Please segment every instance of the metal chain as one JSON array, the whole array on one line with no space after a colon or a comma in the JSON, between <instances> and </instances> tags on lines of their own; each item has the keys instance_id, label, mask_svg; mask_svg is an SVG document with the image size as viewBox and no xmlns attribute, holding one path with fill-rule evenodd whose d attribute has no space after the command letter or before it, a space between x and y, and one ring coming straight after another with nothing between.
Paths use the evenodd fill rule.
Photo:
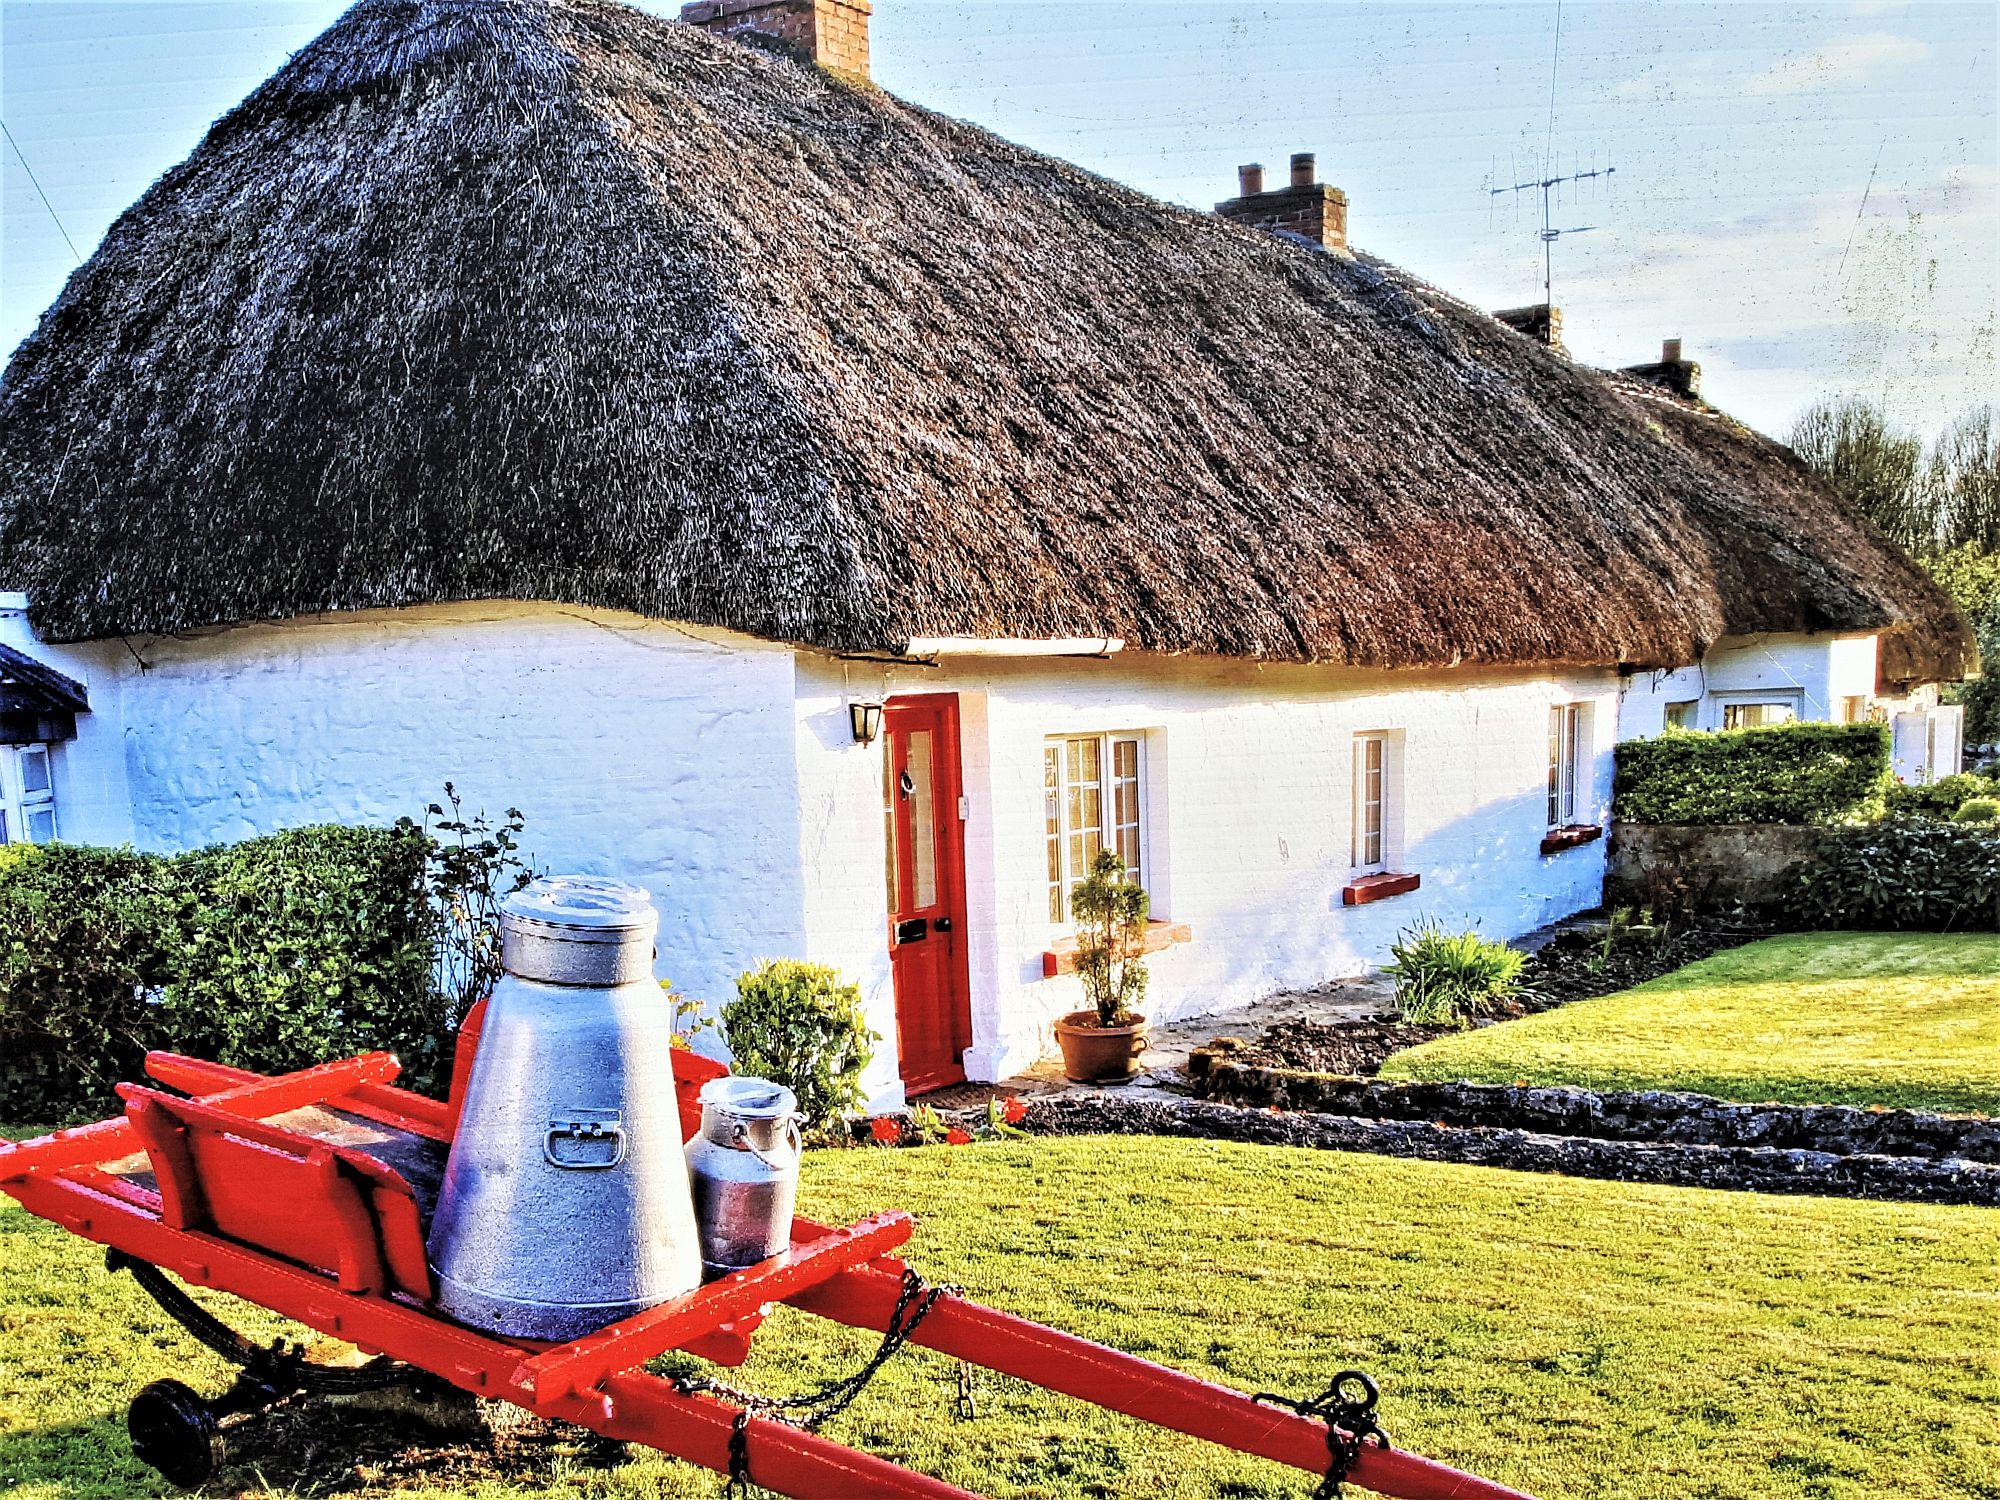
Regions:
<instances>
[{"instance_id":1,"label":"metal chain","mask_svg":"<svg viewBox=\"0 0 2000 1500\"><path fill-rule=\"evenodd\" d=\"M675 1389L683 1395L710 1393L740 1406L730 1436L728 1480L724 1497L748 1497L750 1486L747 1428L752 1417L766 1417L812 1433L852 1404L883 1366L903 1347L942 1298L962 1294L963 1288L950 1285L929 1286L915 1271L905 1268L898 1298L878 1349L858 1371L813 1390L788 1397L769 1397L737 1388L711 1377L685 1377L674 1381Z\"/></svg>"},{"instance_id":2,"label":"metal chain","mask_svg":"<svg viewBox=\"0 0 2000 1500\"><path fill-rule=\"evenodd\" d=\"M1343 1486L1364 1444L1371 1439L1384 1450L1393 1446L1389 1433L1378 1424L1375 1415L1380 1390L1370 1376L1355 1370L1340 1371L1326 1390L1318 1396L1300 1399L1273 1393L1258 1393L1251 1398L1256 1402L1282 1406L1325 1423L1330 1464L1311 1500L1339 1500Z\"/></svg>"}]
</instances>

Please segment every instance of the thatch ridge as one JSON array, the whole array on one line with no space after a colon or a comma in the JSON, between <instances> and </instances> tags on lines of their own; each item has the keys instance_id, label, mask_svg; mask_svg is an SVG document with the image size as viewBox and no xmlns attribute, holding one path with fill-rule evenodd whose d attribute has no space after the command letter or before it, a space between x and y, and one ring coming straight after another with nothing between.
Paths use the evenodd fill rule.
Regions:
<instances>
[{"instance_id":1,"label":"thatch ridge","mask_svg":"<svg viewBox=\"0 0 2000 1500\"><path fill-rule=\"evenodd\" d=\"M38 628L57 640L487 596L617 607L840 650L898 650L913 636L1121 636L1137 648L1391 667L1459 662L1681 664L1727 634L1764 630L1923 630L1922 671L1951 676L1970 639L1922 576L1775 449L1698 413L1668 412L1375 260L1338 258L1168 204L853 82L603 0L364 0L234 111L120 221L0 378L0 580L29 589Z\"/></svg>"}]
</instances>

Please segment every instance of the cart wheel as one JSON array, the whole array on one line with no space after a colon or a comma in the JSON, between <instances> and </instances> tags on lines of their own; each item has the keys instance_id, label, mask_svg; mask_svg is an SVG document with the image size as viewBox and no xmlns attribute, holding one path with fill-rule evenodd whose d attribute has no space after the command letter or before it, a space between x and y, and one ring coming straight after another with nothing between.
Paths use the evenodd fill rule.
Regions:
<instances>
[{"instance_id":1,"label":"cart wheel","mask_svg":"<svg viewBox=\"0 0 2000 1500\"><path fill-rule=\"evenodd\" d=\"M184 1383L166 1378L146 1386L133 1398L128 1413L128 1428L134 1455L176 1486L190 1489L210 1479L221 1459L221 1440L211 1406Z\"/></svg>"}]
</instances>

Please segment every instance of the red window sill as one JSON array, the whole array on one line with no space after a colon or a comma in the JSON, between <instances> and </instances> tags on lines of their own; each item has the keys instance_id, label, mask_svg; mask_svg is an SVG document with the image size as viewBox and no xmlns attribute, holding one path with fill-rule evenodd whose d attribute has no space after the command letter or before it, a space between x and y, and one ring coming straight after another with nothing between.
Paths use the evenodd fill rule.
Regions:
<instances>
[{"instance_id":1,"label":"red window sill","mask_svg":"<svg viewBox=\"0 0 2000 1500\"><path fill-rule=\"evenodd\" d=\"M1550 829L1541 841L1540 850L1543 855L1551 855L1601 839L1603 831L1599 825L1586 825L1571 825Z\"/></svg>"},{"instance_id":2,"label":"red window sill","mask_svg":"<svg viewBox=\"0 0 2000 1500\"><path fill-rule=\"evenodd\" d=\"M1342 905L1348 907L1365 905L1417 890L1421 883L1421 876L1413 873L1383 873L1357 878L1342 889Z\"/></svg>"},{"instance_id":3,"label":"red window sill","mask_svg":"<svg viewBox=\"0 0 2000 1500\"><path fill-rule=\"evenodd\" d=\"M1141 953L1149 955L1192 940L1190 925L1150 920L1141 944ZM1075 937L1061 939L1042 955L1044 978L1051 978L1075 973L1077 944Z\"/></svg>"}]
</instances>

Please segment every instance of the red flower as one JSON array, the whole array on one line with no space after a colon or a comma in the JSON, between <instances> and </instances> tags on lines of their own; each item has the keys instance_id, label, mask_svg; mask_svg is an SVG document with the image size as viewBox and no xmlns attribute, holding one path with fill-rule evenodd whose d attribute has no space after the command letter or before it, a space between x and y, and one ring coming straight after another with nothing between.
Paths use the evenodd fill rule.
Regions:
<instances>
[{"instance_id":1,"label":"red flower","mask_svg":"<svg viewBox=\"0 0 2000 1500\"><path fill-rule=\"evenodd\" d=\"M1002 1112L1003 1119L1010 1124L1019 1124L1028 1116L1029 1106L1017 1097L1010 1097L1005 1102Z\"/></svg>"},{"instance_id":2,"label":"red flower","mask_svg":"<svg viewBox=\"0 0 2000 1500\"><path fill-rule=\"evenodd\" d=\"M889 1117L877 1117L872 1119L870 1128L873 1141L882 1144L893 1144L900 1140L902 1132L900 1124Z\"/></svg>"},{"instance_id":3,"label":"red flower","mask_svg":"<svg viewBox=\"0 0 2000 1500\"><path fill-rule=\"evenodd\" d=\"M964 1145L971 1144L974 1138L966 1129L954 1126L947 1130L945 1138L948 1144L957 1145Z\"/></svg>"}]
</instances>

